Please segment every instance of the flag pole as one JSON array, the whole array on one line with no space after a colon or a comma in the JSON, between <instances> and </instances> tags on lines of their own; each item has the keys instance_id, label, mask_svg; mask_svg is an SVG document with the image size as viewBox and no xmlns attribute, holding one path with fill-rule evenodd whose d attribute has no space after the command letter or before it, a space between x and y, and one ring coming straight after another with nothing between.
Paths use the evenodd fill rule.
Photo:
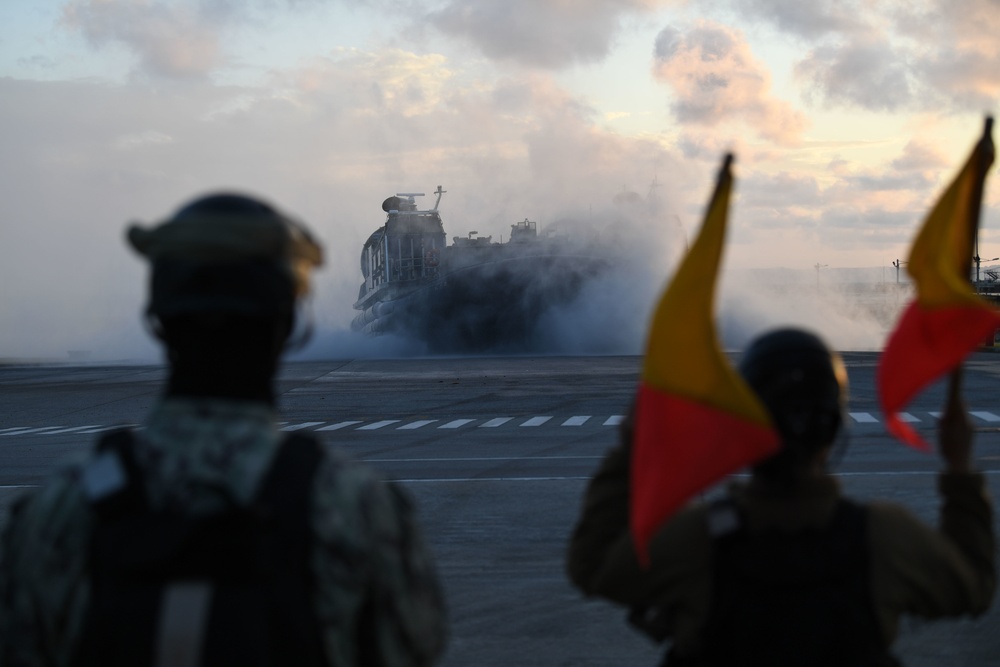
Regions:
<instances>
[{"instance_id":1,"label":"flag pole","mask_svg":"<svg viewBox=\"0 0 1000 667\"><path fill-rule=\"evenodd\" d=\"M985 116L983 135L980 140L980 147L977 154L980 164L978 176L972 184L971 203L968 213L968 228L970 235L970 246L972 250L966 275L972 287L977 288L971 277L973 267L977 265L979 260L978 234L981 212L981 204L986 174L992 162L994 150L992 139L992 129L994 120L992 116ZM961 385L964 367L964 363L959 363L951 373L946 401L946 411L961 407L962 397Z\"/></svg>"},{"instance_id":2,"label":"flag pole","mask_svg":"<svg viewBox=\"0 0 1000 667\"><path fill-rule=\"evenodd\" d=\"M972 250L968 275L971 284L971 270L979 260L978 237L978 231L980 220L982 199L986 174L993 160L994 148L992 140L992 129L994 120L992 116L987 116L984 121L984 131L980 141L980 147L977 153L980 164L978 171L978 176L972 184L971 200L974 204L969 207L968 229L970 234L970 246Z\"/></svg>"}]
</instances>

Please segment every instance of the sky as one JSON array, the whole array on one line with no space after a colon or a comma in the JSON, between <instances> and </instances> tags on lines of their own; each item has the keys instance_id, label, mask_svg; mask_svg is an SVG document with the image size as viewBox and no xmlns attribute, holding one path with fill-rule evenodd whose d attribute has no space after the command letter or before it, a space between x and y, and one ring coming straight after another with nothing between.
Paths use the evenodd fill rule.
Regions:
<instances>
[{"instance_id":1,"label":"sky","mask_svg":"<svg viewBox=\"0 0 1000 667\"><path fill-rule=\"evenodd\" d=\"M569 220L599 226L615 216L615 194L631 190L658 202L656 216L639 221L637 261L644 267L589 306L630 322L627 336L568 346L564 351L639 353L649 310L683 247L677 241L695 234L723 154L736 153L736 179L725 265L719 319L729 331L752 332L790 319L833 328L831 336L840 346L876 347L883 329L857 331L843 304L809 302L785 309L739 293L741 271L782 269L816 284L859 267L874 281L890 281L931 202L959 168L1000 99L1000 0L821 1L771 0L4 0L0 13L0 358L147 359L158 353L141 325L147 267L122 242L129 222L155 223L195 196L220 190L254 193L304 221L323 242L327 254L311 307L317 333L307 352L321 357L395 353L346 334L361 277L357 263L362 243L383 220L380 201L395 192L446 190L440 209L448 235L502 235L526 216L544 227ZM979 243L984 261L1000 255L1000 181L988 181Z\"/></svg>"}]
</instances>

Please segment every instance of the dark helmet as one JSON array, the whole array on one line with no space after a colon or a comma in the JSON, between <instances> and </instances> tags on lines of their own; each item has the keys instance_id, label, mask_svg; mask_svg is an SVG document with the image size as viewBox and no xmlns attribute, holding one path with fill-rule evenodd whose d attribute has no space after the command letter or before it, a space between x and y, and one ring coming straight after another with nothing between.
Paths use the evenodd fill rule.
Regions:
<instances>
[{"instance_id":1,"label":"dark helmet","mask_svg":"<svg viewBox=\"0 0 1000 667\"><path fill-rule=\"evenodd\" d=\"M782 328L764 334L754 340L744 354L739 366L740 373L766 406L782 439L784 449L808 454L832 443L842 423L842 412L846 404L847 390L847 376L841 357L816 335L800 329Z\"/></svg>"},{"instance_id":2,"label":"dark helmet","mask_svg":"<svg viewBox=\"0 0 1000 667\"><path fill-rule=\"evenodd\" d=\"M311 270L322 263L322 250L304 227L263 201L237 194L216 194L197 199L179 209L171 218L152 228L144 228L134 225L128 229L127 237L132 246L152 262L152 277L148 312L161 320L175 316L209 314L254 317L280 317L292 314L297 299L309 291Z\"/></svg>"}]
</instances>

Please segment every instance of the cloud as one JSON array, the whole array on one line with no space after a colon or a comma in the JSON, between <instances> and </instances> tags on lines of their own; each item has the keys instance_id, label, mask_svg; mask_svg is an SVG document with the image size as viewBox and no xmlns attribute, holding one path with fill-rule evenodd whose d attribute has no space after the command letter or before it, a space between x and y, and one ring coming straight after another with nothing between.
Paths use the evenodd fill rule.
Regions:
<instances>
[{"instance_id":1,"label":"cloud","mask_svg":"<svg viewBox=\"0 0 1000 667\"><path fill-rule=\"evenodd\" d=\"M812 3L795 0L740 0L733 3L734 9L744 16L755 18L765 17L784 31L810 40L833 33L848 32L859 26L858 16L859 8L855 2L824 3Z\"/></svg>"},{"instance_id":2,"label":"cloud","mask_svg":"<svg viewBox=\"0 0 1000 667\"><path fill-rule=\"evenodd\" d=\"M846 45L821 46L815 49L803 60L795 66L795 75L809 85L829 102L856 106L875 111L893 111L911 106L915 100L915 91L905 61L898 58L899 54L877 34L869 34L864 37L857 37Z\"/></svg>"},{"instance_id":3,"label":"cloud","mask_svg":"<svg viewBox=\"0 0 1000 667\"><path fill-rule=\"evenodd\" d=\"M719 24L703 21L686 31L671 27L664 28L657 37L654 52L654 77L672 88L674 94L673 113L681 123L715 127L727 121L736 121L747 125L761 137L779 144L794 144L799 140L806 125L805 116L786 103L771 96L770 76L764 65L755 59L742 33Z\"/></svg>"},{"instance_id":4,"label":"cloud","mask_svg":"<svg viewBox=\"0 0 1000 667\"><path fill-rule=\"evenodd\" d=\"M822 208L823 201L819 184L814 177L781 172L774 175L755 174L746 179L739 187L739 205L748 209L772 210L777 209L813 210Z\"/></svg>"},{"instance_id":5,"label":"cloud","mask_svg":"<svg viewBox=\"0 0 1000 667\"><path fill-rule=\"evenodd\" d=\"M56 65L55 60L48 56L38 54L30 57L17 58L17 64L25 67L36 68L44 70L48 70L53 69Z\"/></svg>"},{"instance_id":6,"label":"cloud","mask_svg":"<svg viewBox=\"0 0 1000 667\"><path fill-rule=\"evenodd\" d=\"M904 172L932 172L939 173L942 169L951 166L943 154L934 147L924 142L917 140L912 140L904 147L902 155L891 162L891 168Z\"/></svg>"},{"instance_id":7,"label":"cloud","mask_svg":"<svg viewBox=\"0 0 1000 667\"><path fill-rule=\"evenodd\" d=\"M272 85L284 88L300 103L308 104L316 110L334 112L355 109L365 114L397 114L408 117L422 116L445 104L445 86L452 81L453 73L447 65L443 56L436 54L419 55L397 49L389 49L373 52L351 49L336 49L328 56L309 59L297 69L276 74L272 80Z\"/></svg>"},{"instance_id":8,"label":"cloud","mask_svg":"<svg viewBox=\"0 0 1000 667\"><path fill-rule=\"evenodd\" d=\"M546 69L561 69L575 64L598 62L608 55L625 17L649 12L658 6L672 4L663 0L587 0L572 2L561 0L450 0L445 7L429 13L424 20L448 35L466 40L491 59Z\"/></svg>"},{"instance_id":9,"label":"cloud","mask_svg":"<svg viewBox=\"0 0 1000 667\"><path fill-rule=\"evenodd\" d=\"M862 167L836 157L825 167L806 168L799 172L780 171L775 173L764 171L753 161L743 161L745 175L738 177L732 212L731 249L735 265L742 267L789 266L804 268L816 262L837 266L880 266L906 251L906 246L954 169L925 139L917 138L906 143L895 155L890 154L879 164Z\"/></svg>"},{"instance_id":10,"label":"cloud","mask_svg":"<svg viewBox=\"0 0 1000 667\"><path fill-rule=\"evenodd\" d=\"M80 32L93 47L100 48L117 43L133 53L139 59L139 68L144 74L171 79L194 79L204 77L222 62L217 30L207 18L211 16L224 16L219 3L206 3L207 15L185 5L152 0L71 0L63 9L62 22L69 27Z\"/></svg>"},{"instance_id":11,"label":"cloud","mask_svg":"<svg viewBox=\"0 0 1000 667\"><path fill-rule=\"evenodd\" d=\"M819 102L831 106L855 107L875 111L980 111L994 107L1000 99L1000 70L995 65L1000 59L1000 14L996 0L967 0L959 4L945 0L935 0L903 6L891 3L803 3L790 0L754 0L730 3L741 15L764 21L808 44L808 54L795 64L795 73Z\"/></svg>"},{"instance_id":12,"label":"cloud","mask_svg":"<svg viewBox=\"0 0 1000 667\"><path fill-rule=\"evenodd\" d=\"M168 135L152 130L134 134L124 135L117 138L113 141L113 146L120 150L131 150L145 146L158 145L164 145L174 143L174 139Z\"/></svg>"}]
</instances>

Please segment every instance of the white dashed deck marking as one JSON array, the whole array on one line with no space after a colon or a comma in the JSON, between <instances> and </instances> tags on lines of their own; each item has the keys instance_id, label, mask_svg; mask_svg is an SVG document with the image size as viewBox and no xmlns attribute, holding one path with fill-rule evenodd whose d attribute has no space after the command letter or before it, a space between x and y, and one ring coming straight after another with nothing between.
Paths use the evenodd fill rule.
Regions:
<instances>
[{"instance_id":1,"label":"white dashed deck marking","mask_svg":"<svg viewBox=\"0 0 1000 667\"><path fill-rule=\"evenodd\" d=\"M437 421L439 421L435 419L431 419L427 420L420 420L397 427L397 430L410 430L417 429Z\"/></svg>"},{"instance_id":2,"label":"white dashed deck marking","mask_svg":"<svg viewBox=\"0 0 1000 667\"><path fill-rule=\"evenodd\" d=\"M473 419L458 419L449 422L438 427L440 429L455 429L465 425L476 420Z\"/></svg>"},{"instance_id":3,"label":"white dashed deck marking","mask_svg":"<svg viewBox=\"0 0 1000 667\"><path fill-rule=\"evenodd\" d=\"M278 430L285 432L292 432L320 425L326 422L319 421L321 422L305 422L303 423L285 426Z\"/></svg>"},{"instance_id":4,"label":"white dashed deck marking","mask_svg":"<svg viewBox=\"0 0 1000 667\"><path fill-rule=\"evenodd\" d=\"M340 422L316 429L316 431L332 431L341 429L358 424L363 423L359 420L352 421L346 421Z\"/></svg>"},{"instance_id":5,"label":"white dashed deck marking","mask_svg":"<svg viewBox=\"0 0 1000 667\"><path fill-rule=\"evenodd\" d=\"M374 423L359 427L357 430L376 430L395 423L397 423L401 420L382 420Z\"/></svg>"},{"instance_id":6,"label":"white dashed deck marking","mask_svg":"<svg viewBox=\"0 0 1000 667\"><path fill-rule=\"evenodd\" d=\"M510 417L501 417L492 419L480 425L479 428L495 428L501 426L506 423L514 419Z\"/></svg>"},{"instance_id":7,"label":"white dashed deck marking","mask_svg":"<svg viewBox=\"0 0 1000 667\"><path fill-rule=\"evenodd\" d=\"M439 422L438 429L458 429L482 420L477 428L499 428L517 420L524 420L510 426L539 427L555 419L560 419L559 426L575 427L594 426L598 424L605 426L619 426L625 419L625 415L612 415L601 421L602 418L589 415L575 415L568 417L547 416L446 419L420 419L404 423L399 419L390 419L370 422L365 425L367 420L350 420L333 423L321 421L295 422L284 421L276 422L276 427L283 432L306 431L325 432L354 427L358 430L377 430L395 424L401 424L394 429L408 431L424 428ZM112 430L130 428L141 431L143 426L136 424L115 424L111 425L92 425L70 426L57 425L36 427L25 426L0 428L0 437L25 435L94 434ZM898 414L901 421L910 423L940 419L942 413L935 411L920 411L916 413L902 412ZM882 419L881 414L874 412L847 412L848 416L857 424L878 424ZM970 410L968 414L980 422L995 425L1000 423L1000 413L984 410Z\"/></svg>"}]
</instances>

